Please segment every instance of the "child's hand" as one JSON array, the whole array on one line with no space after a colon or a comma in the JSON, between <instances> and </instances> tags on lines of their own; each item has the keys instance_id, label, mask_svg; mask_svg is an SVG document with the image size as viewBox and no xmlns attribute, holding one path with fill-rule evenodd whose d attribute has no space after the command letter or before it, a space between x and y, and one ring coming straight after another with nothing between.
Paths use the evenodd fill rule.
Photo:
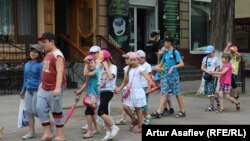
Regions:
<instances>
[{"instance_id":1,"label":"child's hand","mask_svg":"<svg viewBox=\"0 0 250 141\"><path fill-rule=\"evenodd\" d=\"M79 89L78 91L74 91L75 95L78 96L82 93L81 92Z\"/></svg>"},{"instance_id":2,"label":"child's hand","mask_svg":"<svg viewBox=\"0 0 250 141\"><path fill-rule=\"evenodd\" d=\"M56 88L53 92L53 96L56 96L54 97L59 96L60 96L60 88Z\"/></svg>"},{"instance_id":3,"label":"child's hand","mask_svg":"<svg viewBox=\"0 0 250 141\"><path fill-rule=\"evenodd\" d=\"M115 89L115 93L118 94L120 93L120 89L116 87Z\"/></svg>"}]
</instances>

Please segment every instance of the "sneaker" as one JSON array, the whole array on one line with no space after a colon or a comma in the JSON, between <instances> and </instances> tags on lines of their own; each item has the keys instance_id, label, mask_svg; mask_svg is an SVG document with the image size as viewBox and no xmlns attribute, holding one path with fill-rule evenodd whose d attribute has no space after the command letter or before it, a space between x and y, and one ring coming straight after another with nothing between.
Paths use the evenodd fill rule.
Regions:
<instances>
[{"instance_id":1,"label":"sneaker","mask_svg":"<svg viewBox=\"0 0 250 141\"><path fill-rule=\"evenodd\" d=\"M150 125L151 124L151 120L152 120L150 115L147 115L147 116L144 121L144 125Z\"/></svg>"},{"instance_id":2,"label":"sneaker","mask_svg":"<svg viewBox=\"0 0 250 141\"><path fill-rule=\"evenodd\" d=\"M170 115L173 115L174 113L174 109L172 108L171 107L169 111Z\"/></svg>"},{"instance_id":3,"label":"sneaker","mask_svg":"<svg viewBox=\"0 0 250 141\"><path fill-rule=\"evenodd\" d=\"M210 111L214 111L214 107L215 106L211 105L209 106L204 110L208 112Z\"/></svg>"},{"instance_id":4,"label":"sneaker","mask_svg":"<svg viewBox=\"0 0 250 141\"><path fill-rule=\"evenodd\" d=\"M161 118L161 115L157 112L153 112L155 113L151 113L151 117L154 118Z\"/></svg>"},{"instance_id":5,"label":"sneaker","mask_svg":"<svg viewBox=\"0 0 250 141\"><path fill-rule=\"evenodd\" d=\"M111 129L110 137L111 139L116 136L120 129L118 126L114 125Z\"/></svg>"},{"instance_id":6,"label":"sneaker","mask_svg":"<svg viewBox=\"0 0 250 141\"><path fill-rule=\"evenodd\" d=\"M82 130L88 130L88 125L86 123L86 125L80 128Z\"/></svg>"},{"instance_id":7,"label":"sneaker","mask_svg":"<svg viewBox=\"0 0 250 141\"><path fill-rule=\"evenodd\" d=\"M168 109L164 109L162 113L160 114L162 118L163 117L170 116L170 111Z\"/></svg>"},{"instance_id":8,"label":"sneaker","mask_svg":"<svg viewBox=\"0 0 250 141\"><path fill-rule=\"evenodd\" d=\"M35 135L31 133L28 133L23 136L22 137L23 140L27 140L35 137Z\"/></svg>"},{"instance_id":9,"label":"sneaker","mask_svg":"<svg viewBox=\"0 0 250 141\"><path fill-rule=\"evenodd\" d=\"M100 139L103 141L106 141L111 139L111 132L109 130L105 133L107 134L103 137L105 138Z\"/></svg>"}]
</instances>

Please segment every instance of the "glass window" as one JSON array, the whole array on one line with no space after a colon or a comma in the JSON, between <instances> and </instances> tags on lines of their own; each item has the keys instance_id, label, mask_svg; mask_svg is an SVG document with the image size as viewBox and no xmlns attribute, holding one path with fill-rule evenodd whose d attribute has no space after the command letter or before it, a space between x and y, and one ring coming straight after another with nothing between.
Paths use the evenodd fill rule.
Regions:
<instances>
[{"instance_id":1,"label":"glass window","mask_svg":"<svg viewBox=\"0 0 250 141\"><path fill-rule=\"evenodd\" d=\"M210 4L211 0L191 0L190 9L191 13L190 28L191 33L190 40L191 38L190 45L190 52L196 54L203 53L205 48L208 44L209 38L210 32L209 34L210 20Z\"/></svg>"},{"instance_id":2,"label":"glass window","mask_svg":"<svg viewBox=\"0 0 250 141\"><path fill-rule=\"evenodd\" d=\"M37 4L35 0L0 0L0 13L1 17L0 24L0 41L13 42L23 43L28 42L34 42L36 41L37 31Z\"/></svg>"}]
</instances>

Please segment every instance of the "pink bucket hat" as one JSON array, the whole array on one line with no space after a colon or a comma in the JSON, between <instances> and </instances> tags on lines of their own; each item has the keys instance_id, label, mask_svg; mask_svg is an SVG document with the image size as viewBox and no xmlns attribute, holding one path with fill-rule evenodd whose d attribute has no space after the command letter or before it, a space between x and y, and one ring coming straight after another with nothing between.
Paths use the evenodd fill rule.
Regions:
<instances>
[{"instance_id":1,"label":"pink bucket hat","mask_svg":"<svg viewBox=\"0 0 250 141\"><path fill-rule=\"evenodd\" d=\"M139 57L138 53L136 52L132 52L129 54L129 58L132 59L138 59Z\"/></svg>"},{"instance_id":2,"label":"pink bucket hat","mask_svg":"<svg viewBox=\"0 0 250 141\"><path fill-rule=\"evenodd\" d=\"M104 61L104 60L109 58L110 56L111 58L111 55L109 51L105 50L101 50L97 55L97 57L96 62L100 62Z\"/></svg>"},{"instance_id":3,"label":"pink bucket hat","mask_svg":"<svg viewBox=\"0 0 250 141\"><path fill-rule=\"evenodd\" d=\"M84 61L91 60L95 59L95 56L93 55L87 55L84 59Z\"/></svg>"},{"instance_id":4,"label":"pink bucket hat","mask_svg":"<svg viewBox=\"0 0 250 141\"><path fill-rule=\"evenodd\" d=\"M122 55L122 57L127 58L129 58L130 53L133 53L131 51L127 52L127 53Z\"/></svg>"}]
</instances>

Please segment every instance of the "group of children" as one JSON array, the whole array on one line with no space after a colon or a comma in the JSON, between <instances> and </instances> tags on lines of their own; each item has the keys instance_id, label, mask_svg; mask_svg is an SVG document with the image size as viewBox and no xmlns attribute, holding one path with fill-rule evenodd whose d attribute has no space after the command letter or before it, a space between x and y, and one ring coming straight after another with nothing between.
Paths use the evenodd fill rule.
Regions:
<instances>
[{"instance_id":1,"label":"group of children","mask_svg":"<svg viewBox=\"0 0 250 141\"><path fill-rule=\"evenodd\" d=\"M35 137L35 127L34 129L35 121L35 117L39 117L43 129L43 133L42 137L39 141L48 141L53 140L53 129L55 124L56 130L56 134L55 141L65 141L64 132L63 128L65 121L63 113L62 105L62 101L64 93L64 88L66 88L65 61L64 57L61 51L57 48L55 44L56 40L56 36L49 32L45 32L42 36L38 38L38 41L41 41L41 44L37 44L31 45L30 50L30 59L25 63L24 70L24 80L22 89L20 93L20 98L25 100L25 106L27 110L28 114L29 128L28 133L21 137L24 141ZM51 110L54 121L50 120L50 112Z\"/></svg>"},{"instance_id":2,"label":"group of children","mask_svg":"<svg viewBox=\"0 0 250 141\"><path fill-rule=\"evenodd\" d=\"M238 71L239 67L240 58L240 54L237 50L237 47L230 42L229 41L222 55L220 60L215 54L215 50L214 46L211 45L207 46L206 50L205 51L208 55L204 57L202 63L201 68L204 72L203 77L205 80L204 90L206 95L209 97L209 105L206 109L206 111L213 111L215 110L214 101L218 102L217 103L217 112L220 113L224 112L224 96L230 101L235 104L236 108L236 110L240 110L240 103L238 100L239 97L237 93L237 83L236 85ZM219 89L218 95L216 95L216 91L217 83L219 83ZM231 92L233 92L233 96L231 96ZM221 59L222 65L220 62ZM218 81L219 78L219 82Z\"/></svg>"},{"instance_id":3,"label":"group of children","mask_svg":"<svg viewBox=\"0 0 250 141\"><path fill-rule=\"evenodd\" d=\"M94 94L97 98L96 104L94 108L86 106L85 113L87 120L87 126L86 134L83 135L83 138L90 138L101 131L97 119L102 119L106 130L106 134L102 140L109 140L115 137L118 133L120 129L116 124L126 124L126 114L131 118L129 129L135 133L142 133L142 124L146 125L151 124L151 118L159 118L165 115L175 114L170 100L172 95L176 97L179 108L179 112L174 116L178 118L186 117L182 96L180 93L179 68L183 67L184 63L180 55L179 51L174 49L173 45L174 41L172 38L165 38L159 64L155 66L151 66L146 60L146 55L144 51L140 50L136 52L129 52L123 56L127 65L124 68L124 77L120 86L116 86L117 74L117 66L115 65L110 52L94 45L90 49L90 54L84 58L85 65L84 70L85 83L82 86L76 93L77 97L82 94L86 95ZM30 46L30 60L25 64L24 73L24 82L20 97L25 98L25 102L29 117L29 132L21 138L25 140L35 137L34 118L36 115L39 119L43 127L43 135L40 141L48 141L53 139L53 126L57 127L55 141L65 141L63 129L65 122L62 106L62 101L66 85L65 68L65 60L62 53L55 45L56 38L54 34L47 32L37 39L42 43ZM240 106L237 93L232 97L230 96L231 86L235 89L237 86L235 80L237 76L237 64L239 61L239 54L236 47L229 43L225 50L231 52L221 54L223 64L220 68L219 59L215 55L215 51L213 46L208 46L206 50L207 56L203 58L201 69L205 72L213 76L211 80L205 80L205 92L209 97L210 104L206 110L209 111L214 111L215 90L217 83L217 77L220 77L219 107L217 111L224 112L223 95L236 105L236 109L239 110ZM115 123L110 116L110 110L109 106L114 94L119 94L122 93L122 118ZM159 85L161 96L157 110L154 113L148 114L148 99L151 92L158 88ZM157 71L160 79L156 82L152 77ZM51 120L49 114L51 109L54 121ZM231 57L234 60L233 65L230 63Z\"/></svg>"}]
</instances>

